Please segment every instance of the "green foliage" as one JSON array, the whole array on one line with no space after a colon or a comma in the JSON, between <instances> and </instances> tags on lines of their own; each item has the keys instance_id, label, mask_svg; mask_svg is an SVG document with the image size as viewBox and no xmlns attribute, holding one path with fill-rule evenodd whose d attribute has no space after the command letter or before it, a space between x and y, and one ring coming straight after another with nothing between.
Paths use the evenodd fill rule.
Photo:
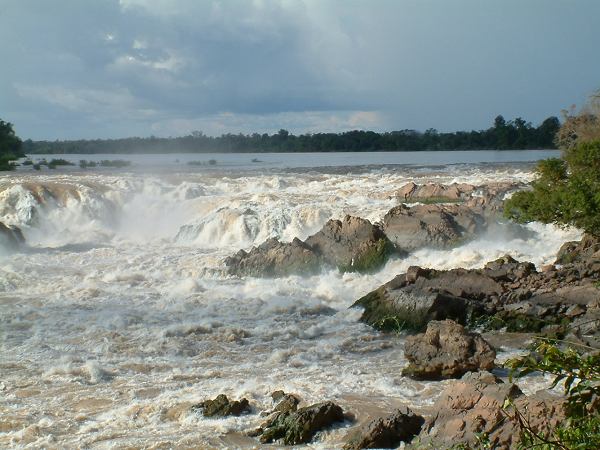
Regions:
<instances>
[{"instance_id":1,"label":"green foliage","mask_svg":"<svg viewBox=\"0 0 600 450\"><path fill-rule=\"evenodd\" d=\"M597 406L600 401L600 352L594 349L585 347L587 353L577 350L571 345L562 350L558 345L558 341L539 338L536 343L533 353L527 356L507 361L505 365L511 369L511 376L521 377L534 372L540 372L550 374L554 376L552 388L561 384L567 397L567 421L547 436L536 433L528 424L517 411L515 415L521 426L522 432L521 443L523 448L562 449L595 449L600 448L600 413Z\"/></svg>"},{"instance_id":2,"label":"green foliage","mask_svg":"<svg viewBox=\"0 0 600 450\"><path fill-rule=\"evenodd\" d=\"M15 135L12 124L4 121L0 119L0 171L12 170L16 167L15 160L24 155L22 151L22 141Z\"/></svg>"},{"instance_id":3,"label":"green foliage","mask_svg":"<svg viewBox=\"0 0 600 450\"><path fill-rule=\"evenodd\" d=\"M561 225L574 225L596 236L600 236L600 140L590 142L583 142L570 149L566 150L563 159L552 159L540 162L537 169L537 178L532 184L532 190L517 193L505 203L505 216L522 223L533 221L540 221L544 223L555 223Z\"/></svg>"}]
</instances>

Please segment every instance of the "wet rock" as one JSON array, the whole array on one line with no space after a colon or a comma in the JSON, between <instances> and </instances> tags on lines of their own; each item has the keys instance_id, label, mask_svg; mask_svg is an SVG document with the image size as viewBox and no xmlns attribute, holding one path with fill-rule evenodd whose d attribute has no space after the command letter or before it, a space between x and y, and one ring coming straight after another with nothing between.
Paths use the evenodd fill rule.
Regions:
<instances>
[{"instance_id":1,"label":"wet rock","mask_svg":"<svg viewBox=\"0 0 600 450\"><path fill-rule=\"evenodd\" d=\"M235 255L225 259L225 264L230 274L241 276L277 277L294 274L303 275L311 275L319 272L323 266L336 267L345 272L371 272L379 269L396 250L380 228L361 218L347 216L342 220L329 220L321 230L303 242L296 238L290 243L283 243L274 238L268 240L248 252L241 250Z\"/></svg>"},{"instance_id":2,"label":"wet rock","mask_svg":"<svg viewBox=\"0 0 600 450\"><path fill-rule=\"evenodd\" d=\"M485 436L489 443L489 448L500 449L514 449L519 445L520 428L518 423L514 418L514 409L504 407L507 400L512 402L537 433L547 433L565 419L564 400L540 392L532 397L526 397L515 384L504 383L488 372L468 373L460 380L448 386L434 405L435 415L427 420L419 437L422 443L435 448L449 448L458 444L464 444L477 448L480 436Z\"/></svg>"},{"instance_id":3,"label":"wet rock","mask_svg":"<svg viewBox=\"0 0 600 450\"><path fill-rule=\"evenodd\" d=\"M1 222L0 223L0 247L2 247L13 250L18 248L22 244L26 241L25 240L21 230L15 226L8 226Z\"/></svg>"},{"instance_id":4,"label":"wet rock","mask_svg":"<svg viewBox=\"0 0 600 450\"><path fill-rule=\"evenodd\" d=\"M483 308L481 300L499 296L503 291L503 287L497 282L479 271L471 271L460 269L449 271L438 271L414 266L408 269L407 273L397 277L356 301L351 307L362 307L364 311L360 320L380 330L401 329L423 330L430 320L452 319L464 324L473 316L480 314Z\"/></svg>"},{"instance_id":5,"label":"wet rock","mask_svg":"<svg viewBox=\"0 0 600 450\"><path fill-rule=\"evenodd\" d=\"M356 450L370 448L396 448L402 442L410 442L412 438L420 433L422 426L425 422L424 418L414 413L408 408L401 408L389 416L375 419L370 422L362 429L354 433L352 433L344 447L345 450Z\"/></svg>"},{"instance_id":6,"label":"wet rock","mask_svg":"<svg viewBox=\"0 0 600 450\"><path fill-rule=\"evenodd\" d=\"M395 250L393 246L380 227L372 224L366 219L349 216L345 216L344 220L329 220L320 231L306 239L305 243L329 265L340 269L345 272L371 272L381 267Z\"/></svg>"},{"instance_id":7,"label":"wet rock","mask_svg":"<svg viewBox=\"0 0 600 450\"><path fill-rule=\"evenodd\" d=\"M278 402L273 411L281 413L287 413L296 411L297 407L300 402L299 398L292 394L285 394L276 400L273 396L274 401Z\"/></svg>"},{"instance_id":8,"label":"wet rock","mask_svg":"<svg viewBox=\"0 0 600 450\"><path fill-rule=\"evenodd\" d=\"M429 183L424 185L420 185L410 182L397 191L396 196L400 201L415 201L438 202L453 202L463 200L470 197L472 193L476 190L475 186L468 184L461 183L461 184L454 183L450 185L446 185L437 183Z\"/></svg>"},{"instance_id":9,"label":"wet rock","mask_svg":"<svg viewBox=\"0 0 600 450\"><path fill-rule=\"evenodd\" d=\"M202 414L206 417L213 417L218 416L222 417L227 416L238 416L251 410L247 399L243 398L239 401L230 401L225 394L220 394L213 400L207 400L196 405L192 406L192 410L202 410Z\"/></svg>"},{"instance_id":10,"label":"wet rock","mask_svg":"<svg viewBox=\"0 0 600 450\"><path fill-rule=\"evenodd\" d=\"M229 273L241 276L274 277L287 276L291 274L308 275L314 274L319 272L321 264L320 258L312 249L299 239L295 239L290 243L282 243L273 237L257 247L252 248L249 252L241 250L234 256L226 258L225 263L228 269Z\"/></svg>"},{"instance_id":11,"label":"wet rock","mask_svg":"<svg viewBox=\"0 0 600 450\"><path fill-rule=\"evenodd\" d=\"M429 246L439 248L444 248L456 245L464 240L472 237L484 229L485 219L470 209L456 206L449 207L440 205L419 205L411 207L400 205L393 208L384 216L383 225L386 236L399 248L405 251L410 251Z\"/></svg>"},{"instance_id":12,"label":"wet rock","mask_svg":"<svg viewBox=\"0 0 600 450\"><path fill-rule=\"evenodd\" d=\"M283 412L275 414L260 430L261 434L260 439L261 443L270 443L281 440L284 445L295 445L307 443L311 441L316 433L344 420L343 412L341 407L330 401L315 404L293 411Z\"/></svg>"},{"instance_id":13,"label":"wet rock","mask_svg":"<svg viewBox=\"0 0 600 450\"><path fill-rule=\"evenodd\" d=\"M409 365L403 370L403 374L416 379L423 379L434 380L459 377L470 371L489 370L494 367L495 351L479 334L467 332L464 327L450 320L429 322L425 333L407 337L404 350Z\"/></svg>"}]
</instances>

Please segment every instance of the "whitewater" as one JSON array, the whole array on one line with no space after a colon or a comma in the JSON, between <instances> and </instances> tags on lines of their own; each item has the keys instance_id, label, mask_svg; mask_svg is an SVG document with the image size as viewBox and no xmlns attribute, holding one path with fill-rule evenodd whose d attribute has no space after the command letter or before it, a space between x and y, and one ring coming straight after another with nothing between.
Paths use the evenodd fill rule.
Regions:
<instances>
[{"instance_id":1,"label":"whitewater","mask_svg":"<svg viewBox=\"0 0 600 450\"><path fill-rule=\"evenodd\" d=\"M242 168L195 168L156 170L21 170L0 177L0 222L21 228L27 245L15 252L0 248L0 448L257 448L259 442L243 435L265 420L257 414L210 420L190 410L191 405L225 392L230 398L247 397L257 413L272 408L270 393L279 389L297 394L306 404L331 399L358 417L366 412L387 412L401 404L422 409L432 405L448 382L418 382L400 376L404 363L402 335L379 333L358 321L361 311L348 308L355 300L416 264L441 269L478 267L505 254L542 266L551 262L562 243L579 238L579 231L534 223L529 225L530 234L511 234L510 227L449 250L421 249L402 259L391 259L378 273L367 275L330 270L309 278L293 276L276 279L240 278L226 274L223 258L273 237L286 241L305 238L319 230L327 220L356 215L377 223L398 201L394 193L406 183L482 183L505 181L529 182L533 177L532 162L484 164L392 165L306 168L272 167L261 170ZM340 448L350 422L320 434L311 448ZM523 391L536 390L545 380L541 376L524 382ZM498 353L500 361L512 355L509 346Z\"/></svg>"}]
</instances>

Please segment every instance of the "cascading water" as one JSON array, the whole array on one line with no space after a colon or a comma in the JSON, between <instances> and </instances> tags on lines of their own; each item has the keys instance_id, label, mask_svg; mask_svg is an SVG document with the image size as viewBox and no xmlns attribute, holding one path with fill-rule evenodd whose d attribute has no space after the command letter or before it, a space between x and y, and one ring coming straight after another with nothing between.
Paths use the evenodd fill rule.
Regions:
<instances>
[{"instance_id":1,"label":"cascading water","mask_svg":"<svg viewBox=\"0 0 600 450\"><path fill-rule=\"evenodd\" d=\"M0 222L21 227L28 245L15 253L0 249L0 326L2 330L1 389L3 393L0 446L45 447L122 447L154 442L170 447L211 446L251 447L257 442L243 436L241 431L258 426L262 419L255 415L216 420L204 419L190 411L190 405L221 393L249 399L259 410L270 407L269 393L277 389L296 393L307 402L336 398L347 408L388 408L396 404L431 406L445 383L419 383L400 376L404 361L401 337L383 335L358 322L360 311L346 309L358 298L414 264L437 268L476 267L505 254L540 265L551 262L561 243L579 237L577 232L536 224L528 226L529 233L495 232L449 250L421 249L402 259L392 259L376 275L341 274L334 269L310 278L240 279L224 274L223 258L274 236L286 241L315 233L329 219L351 214L377 221L396 203L395 191L407 182L441 182L530 181L529 168L470 166L457 171L450 167L433 172L421 169L367 169L344 173L291 172L265 173L188 173L145 176L131 173L31 175L15 174L0 179ZM345 429L336 429L321 436L318 446L329 448L339 443Z\"/></svg>"}]
</instances>

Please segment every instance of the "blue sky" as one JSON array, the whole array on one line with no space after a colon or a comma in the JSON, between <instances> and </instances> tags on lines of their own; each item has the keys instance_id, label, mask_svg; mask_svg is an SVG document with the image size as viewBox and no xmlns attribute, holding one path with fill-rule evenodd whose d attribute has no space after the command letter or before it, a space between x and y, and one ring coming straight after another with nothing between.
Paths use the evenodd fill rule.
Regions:
<instances>
[{"instance_id":1,"label":"blue sky","mask_svg":"<svg viewBox=\"0 0 600 450\"><path fill-rule=\"evenodd\" d=\"M535 124L573 104L581 105L589 94L600 88L600 26L600 0L222 0L0 0L0 118L14 123L18 134L24 138L41 139L184 135L196 129L215 136L229 132L273 132L283 127L295 133L357 129L387 130L436 128L443 131L487 128L498 113L510 118L521 116Z\"/></svg>"}]
</instances>

